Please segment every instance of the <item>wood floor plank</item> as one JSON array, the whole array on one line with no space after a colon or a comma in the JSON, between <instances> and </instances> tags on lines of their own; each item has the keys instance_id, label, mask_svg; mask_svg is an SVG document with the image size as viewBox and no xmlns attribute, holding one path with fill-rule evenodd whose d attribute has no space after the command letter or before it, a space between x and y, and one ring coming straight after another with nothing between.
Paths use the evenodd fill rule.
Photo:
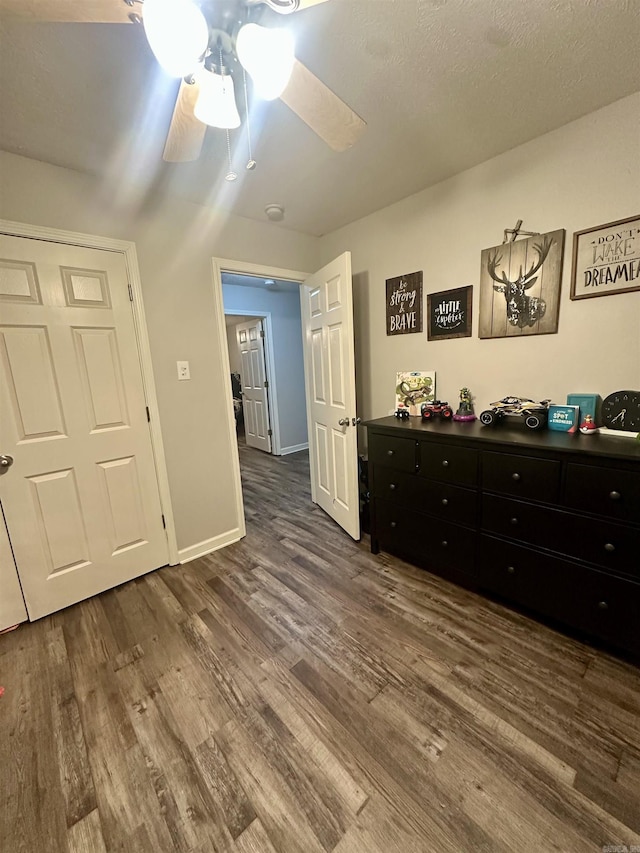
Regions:
<instances>
[{"instance_id":1,"label":"wood floor plank","mask_svg":"<svg viewBox=\"0 0 640 853\"><path fill-rule=\"evenodd\" d=\"M308 454L278 458L240 446L246 504L247 538L186 565L167 567L0 637L0 820L0 849L33 853L403 853L554 850L570 853L640 844L640 668L386 554L371 555L367 538L355 543L310 501Z\"/></svg>"}]
</instances>

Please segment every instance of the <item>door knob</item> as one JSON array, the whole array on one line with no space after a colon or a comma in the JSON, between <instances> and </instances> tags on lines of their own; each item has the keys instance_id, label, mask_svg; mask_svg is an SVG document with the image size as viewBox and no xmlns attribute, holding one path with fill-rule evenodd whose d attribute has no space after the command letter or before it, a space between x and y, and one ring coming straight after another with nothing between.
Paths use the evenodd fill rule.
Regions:
<instances>
[{"instance_id":1,"label":"door knob","mask_svg":"<svg viewBox=\"0 0 640 853\"><path fill-rule=\"evenodd\" d=\"M352 418L352 425L355 426L359 425L361 422L361 418L357 417L353 417L355 418Z\"/></svg>"},{"instance_id":2,"label":"door knob","mask_svg":"<svg viewBox=\"0 0 640 853\"><path fill-rule=\"evenodd\" d=\"M350 421L348 417L347 418L343 418L339 419L338 424L341 426L348 426L350 425Z\"/></svg>"},{"instance_id":3,"label":"door knob","mask_svg":"<svg viewBox=\"0 0 640 853\"><path fill-rule=\"evenodd\" d=\"M2 473L12 465L14 461L13 457L9 455L0 455L0 473Z\"/></svg>"}]
</instances>

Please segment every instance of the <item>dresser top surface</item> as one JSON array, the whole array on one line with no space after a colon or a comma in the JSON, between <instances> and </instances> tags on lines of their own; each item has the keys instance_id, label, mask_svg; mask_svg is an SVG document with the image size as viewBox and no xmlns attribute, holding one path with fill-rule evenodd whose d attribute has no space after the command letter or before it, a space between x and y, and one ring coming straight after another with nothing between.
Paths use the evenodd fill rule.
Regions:
<instances>
[{"instance_id":1,"label":"dresser top surface","mask_svg":"<svg viewBox=\"0 0 640 853\"><path fill-rule=\"evenodd\" d=\"M425 438L452 439L457 443L468 441L489 450L494 446L516 452L520 449L546 450L582 455L586 458L601 457L619 459L640 464L640 442L630 437L613 437L600 434L591 435L573 434L550 430L532 431L523 426L512 426L501 424L494 427L483 426L479 421L469 422L447 422L439 421L423 422L420 417L411 417L402 421L393 416L363 422L366 428L420 440Z\"/></svg>"}]
</instances>

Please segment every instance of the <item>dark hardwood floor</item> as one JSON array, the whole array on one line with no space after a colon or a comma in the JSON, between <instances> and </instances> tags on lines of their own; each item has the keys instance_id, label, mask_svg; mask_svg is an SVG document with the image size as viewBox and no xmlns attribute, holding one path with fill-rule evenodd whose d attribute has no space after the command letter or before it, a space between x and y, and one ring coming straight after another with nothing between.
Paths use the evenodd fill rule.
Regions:
<instances>
[{"instance_id":1,"label":"dark hardwood floor","mask_svg":"<svg viewBox=\"0 0 640 853\"><path fill-rule=\"evenodd\" d=\"M368 553L368 541L354 543L310 502L305 454L276 459L241 446L248 533L244 541L184 566L163 569L0 638L0 827L0 850L13 853L223 851L243 853L354 853L446 851L601 851L604 845L640 845L640 670L396 559Z\"/></svg>"}]
</instances>

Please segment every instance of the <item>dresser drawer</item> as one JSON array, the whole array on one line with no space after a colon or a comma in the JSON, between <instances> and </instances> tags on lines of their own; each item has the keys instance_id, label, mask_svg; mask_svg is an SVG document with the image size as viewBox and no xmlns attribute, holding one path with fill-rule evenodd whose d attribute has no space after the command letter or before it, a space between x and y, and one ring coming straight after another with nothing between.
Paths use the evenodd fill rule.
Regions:
<instances>
[{"instance_id":1,"label":"dresser drawer","mask_svg":"<svg viewBox=\"0 0 640 853\"><path fill-rule=\"evenodd\" d=\"M467 526L475 526L477 514L477 493L472 490L435 481L428 480L378 465L375 469L375 475L373 492L376 498L380 498L407 508L426 513Z\"/></svg>"},{"instance_id":2,"label":"dresser drawer","mask_svg":"<svg viewBox=\"0 0 640 853\"><path fill-rule=\"evenodd\" d=\"M560 490L560 474L561 464L557 461L490 452L482 452L482 486L486 490L552 503L557 502Z\"/></svg>"},{"instance_id":3,"label":"dresser drawer","mask_svg":"<svg viewBox=\"0 0 640 853\"><path fill-rule=\"evenodd\" d=\"M638 615L640 611L640 584L616 578L562 559L541 555L530 549L482 535L480 543L477 576L479 583L489 590L541 613L608 641L635 654L640 653L640 631L638 627Z\"/></svg>"},{"instance_id":4,"label":"dresser drawer","mask_svg":"<svg viewBox=\"0 0 640 853\"><path fill-rule=\"evenodd\" d=\"M484 495L482 501L482 528L486 531L557 552L566 556L585 561L615 573L628 575L640 579L640 530L607 521L594 519L559 510L539 506L492 495Z\"/></svg>"},{"instance_id":5,"label":"dresser drawer","mask_svg":"<svg viewBox=\"0 0 640 853\"><path fill-rule=\"evenodd\" d=\"M457 446L424 441L420 443L419 468L419 476L460 485L476 485L477 480L478 455L476 450Z\"/></svg>"},{"instance_id":6,"label":"dresser drawer","mask_svg":"<svg viewBox=\"0 0 640 853\"><path fill-rule=\"evenodd\" d=\"M481 530L535 545L546 549L566 553L566 548L570 544L566 534L566 513L511 499L488 494L482 496Z\"/></svg>"},{"instance_id":7,"label":"dresser drawer","mask_svg":"<svg viewBox=\"0 0 640 853\"><path fill-rule=\"evenodd\" d=\"M416 472L416 442L410 438L390 436L373 433L369 435L368 445L369 461L375 464L389 466L401 471L410 472Z\"/></svg>"},{"instance_id":8,"label":"dresser drawer","mask_svg":"<svg viewBox=\"0 0 640 853\"><path fill-rule=\"evenodd\" d=\"M436 567L450 568L469 573L473 570L475 549L475 532L451 523L406 509L387 501L377 499L375 503L376 529L380 544L383 549L409 556L414 556L423 562Z\"/></svg>"},{"instance_id":9,"label":"dresser drawer","mask_svg":"<svg viewBox=\"0 0 640 853\"><path fill-rule=\"evenodd\" d=\"M603 515L624 521L640 524L640 472L626 471L617 469L569 463L567 467L565 487L565 505L599 515Z\"/></svg>"}]
</instances>

